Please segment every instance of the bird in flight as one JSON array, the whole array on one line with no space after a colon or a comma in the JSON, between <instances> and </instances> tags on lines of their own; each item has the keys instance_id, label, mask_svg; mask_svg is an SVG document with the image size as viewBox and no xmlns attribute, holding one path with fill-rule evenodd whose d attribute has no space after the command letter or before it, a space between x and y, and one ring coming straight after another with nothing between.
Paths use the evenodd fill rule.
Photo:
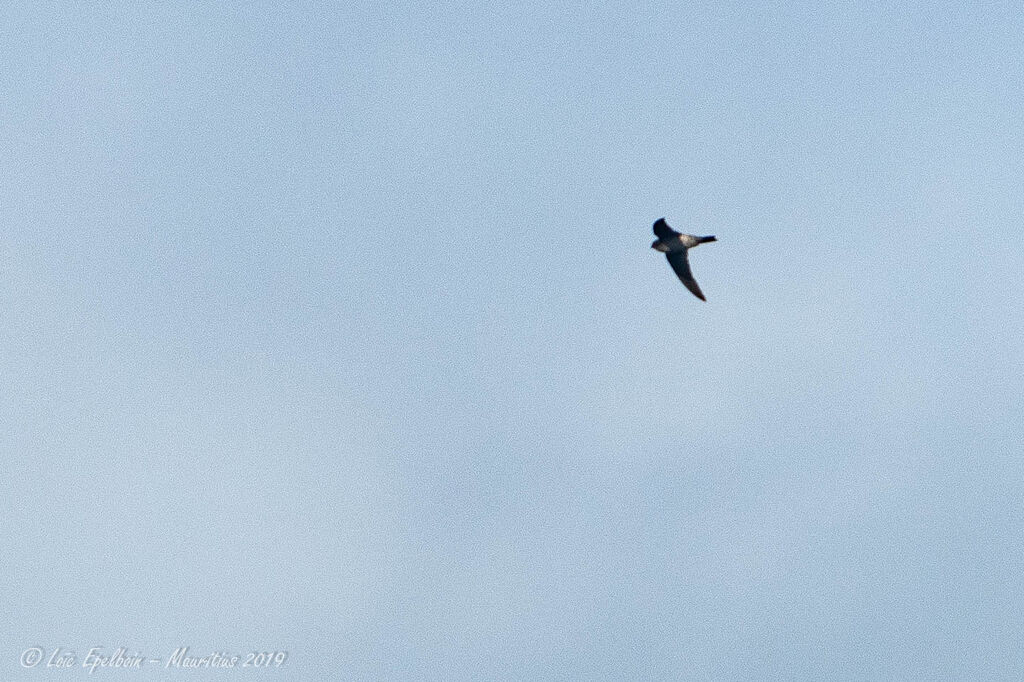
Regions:
<instances>
[{"instance_id":1,"label":"bird in flight","mask_svg":"<svg viewBox=\"0 0 1024 682\"><path fill-rule=\"evenodd\" d=\"M716 236L696 236L677 232L668 225L664 218L660 218L653 225L654 234L659 238L652 243L652 248L665 254L669 263L676 274L689 291L702 301L707 301L691 273L687 254L689 249L703 243L716 241Z\"/></svg>"}]
</instances>

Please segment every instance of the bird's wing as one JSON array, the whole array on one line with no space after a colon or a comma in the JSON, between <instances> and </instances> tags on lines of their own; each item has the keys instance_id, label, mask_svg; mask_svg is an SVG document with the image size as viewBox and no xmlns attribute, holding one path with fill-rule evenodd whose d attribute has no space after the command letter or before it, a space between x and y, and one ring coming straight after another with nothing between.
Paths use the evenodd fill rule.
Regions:
<instances>
[{"instance_id":1,"label":"bird's wing","mask_svg":"<svg viewBox=\"0 0 1024 682\"><path fill-rule=\"evenodd\" d=\"M682 282L690 292L703 301L707 301L706 300L697 283L693 278L688 261L687 250L673 251L666 254L667 259L674 271Z\"/></svg>"},{"instance_id":2,"label":"bird's wing","mask_svg":"<svg viewBox=\"0 0 1024 682\"><path fill-rule=\"evenodd\" d=\"M664 218L659 218L653 225L653 232L658 238L663 240L668 239L678 234L678 233L668 226Z\"/></svg>"}]
</instances>

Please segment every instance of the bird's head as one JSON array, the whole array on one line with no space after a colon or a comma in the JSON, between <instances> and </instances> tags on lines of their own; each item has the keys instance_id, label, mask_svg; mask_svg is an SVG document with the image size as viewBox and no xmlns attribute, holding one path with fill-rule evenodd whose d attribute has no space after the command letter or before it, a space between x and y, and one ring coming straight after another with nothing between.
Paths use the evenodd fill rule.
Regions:
<instances>
[{"instance_id":1,"label":"bird's head","mask_svg":"<svg viewBox=\"0 0 1024 682\"><path fill-rule=\"evenodd\" d=\"M659 239L654 241L651 246L651 248L664 253L668 252L670 250L668 246L663 242Z\"/></svg>"}]
</instances>

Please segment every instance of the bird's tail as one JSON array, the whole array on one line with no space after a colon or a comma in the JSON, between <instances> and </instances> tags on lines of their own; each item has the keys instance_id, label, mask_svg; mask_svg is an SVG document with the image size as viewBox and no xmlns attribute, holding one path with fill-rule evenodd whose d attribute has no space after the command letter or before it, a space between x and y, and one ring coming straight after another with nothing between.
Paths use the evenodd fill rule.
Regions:
<instances>
[{"instance_id":1,"label":"bird's tail","mask_svg":"<svg viewBox=\"0 0 1024 682\"><path fill-rule=\"evenodd\" d=\"M704 236L698 238L698 243L705 243L717 241L715 236Z\"/></svg>"}]
</instances>

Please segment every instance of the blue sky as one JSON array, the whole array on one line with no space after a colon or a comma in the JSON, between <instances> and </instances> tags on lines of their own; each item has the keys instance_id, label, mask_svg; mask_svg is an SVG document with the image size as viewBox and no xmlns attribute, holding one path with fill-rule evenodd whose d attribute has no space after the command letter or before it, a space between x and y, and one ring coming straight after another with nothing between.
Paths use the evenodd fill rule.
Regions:
<instances>
[{"instance_id":1,"label":"blue sky","mask_svg":"<svg viewBox=\"0 0 1024 682\"><path fill-rule=\"evenodd\" d=\"M1022 458L1024 83L1023 19L1012 6L938 3L578 4L439 3L435 4L28 4L8 10L0 28L0 298L0 441L4 624L0 625L0 677L15 680L60 674L18 664L28 646L84 654L94 645L165 659L183 645L195 654L288 651L280 679L1017 679L1024 675ZM662 215L679 230L719 237L690 257L708 304L692 298L650 246L650 223ZM166 679L154 666L136 678Z\"/></svg>"}]
</instances>

